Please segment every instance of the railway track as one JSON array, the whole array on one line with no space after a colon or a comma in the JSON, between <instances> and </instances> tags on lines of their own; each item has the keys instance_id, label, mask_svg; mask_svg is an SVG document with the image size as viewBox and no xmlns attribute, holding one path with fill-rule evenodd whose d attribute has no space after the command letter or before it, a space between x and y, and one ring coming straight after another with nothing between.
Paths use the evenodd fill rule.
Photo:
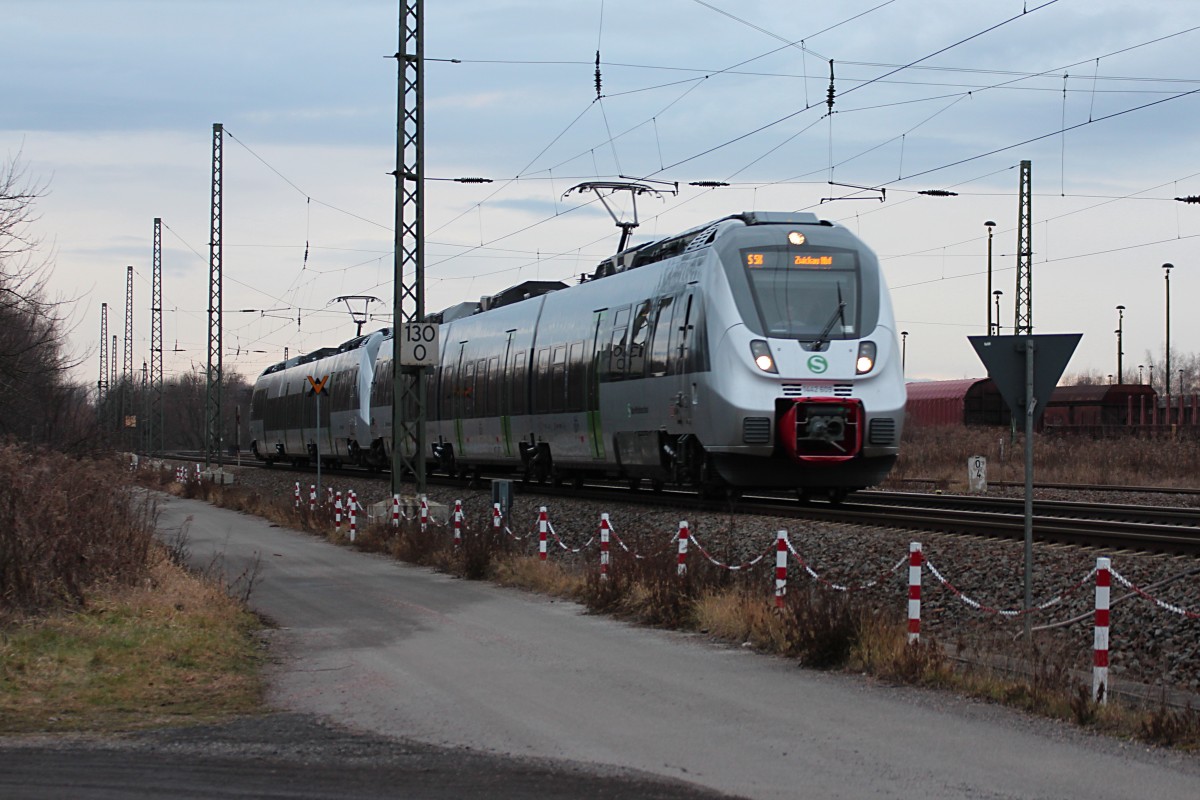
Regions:
<instances>
[{"instance_id":1,"label":"railway track","mask_svg":"<svg viewBox=\"0 0 1200 800\"><path fill-rule=\"evenodd\" d=\"M855 493L841 504L818 502L803 504L791 496L747 494L736 500L706 500L686 491L630 491L628 487L593 482L581 487L514 483L519 492L556 497L576 497L585 489L589 498L598 502L631 503L688 510L719 511L969 535L1021 540L1024 536L1024 503L1022 499L912 492L868 491ZM1034 500L1033 540L1081 546L1200 556L1200 510L1151 505ZM324 474L384 479L388 476L342 468ZM1173 489L1130 487L1087 487L1094 491L1178 491ZM464 481L434 474L427 479L434 485L464 486ZM284 473L292 469L278 464L271 469ZM316 473L314 468L298 468L301 473ZM243 466L261 466L254 462Z\"/></svg>"}]
</instances>

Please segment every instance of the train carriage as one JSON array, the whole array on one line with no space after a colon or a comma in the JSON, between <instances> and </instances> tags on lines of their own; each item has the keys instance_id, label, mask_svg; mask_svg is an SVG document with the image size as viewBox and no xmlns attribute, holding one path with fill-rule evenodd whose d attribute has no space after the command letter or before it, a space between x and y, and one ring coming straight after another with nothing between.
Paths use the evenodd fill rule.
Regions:
<instances>
[{"instance_id":1,"label":"train carriage","mask_svg":"<svg viewBox=\"0 0 1200 800\"><path fill-rule=\"evenodd\" d=\"M616 254L578 285L533 281L430 317L441 324L441 361L426 373L428 466L450 472L510 471L538 481L605 476L706 488L785 487L837 496L882 480L894 462L904 417L905 394L890 299L875 255L847 230L805 213L754 212L736 215ZM261 459L312 458L316 439L295 401L299 373L337 375L334 385L358 386L368 374L367 391L331 398L327 430L322 431L321 457L382 465L390 459L392 350L390 334L377 333L376 352L363 356L372 337L349 341L335 352L273 366L260 377L251 411L253 449Z\"/></svg>"}]
</instances>

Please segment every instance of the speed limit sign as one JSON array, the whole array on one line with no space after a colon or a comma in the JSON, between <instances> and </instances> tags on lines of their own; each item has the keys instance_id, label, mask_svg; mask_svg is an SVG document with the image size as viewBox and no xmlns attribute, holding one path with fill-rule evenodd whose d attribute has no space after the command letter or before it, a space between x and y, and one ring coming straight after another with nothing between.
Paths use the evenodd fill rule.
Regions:
<instances>
[{"instance_id":1,"label":"speed limit sign","mask_svg":"<svg viewBox=\"0 0 1200 800\"><path fill-rule=\"evenodd\" d=\"M407 323L401 326L400 335L400 366L433 366L437 364L439 359L439 325L432 323Z\"/></svg>"}]
</instances>

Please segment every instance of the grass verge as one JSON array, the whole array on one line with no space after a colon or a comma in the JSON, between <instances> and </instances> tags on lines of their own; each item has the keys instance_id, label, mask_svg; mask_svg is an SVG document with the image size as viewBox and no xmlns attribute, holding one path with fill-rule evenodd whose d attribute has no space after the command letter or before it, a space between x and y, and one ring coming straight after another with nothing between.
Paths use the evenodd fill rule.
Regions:
<instances>
[{"instance_id":1,"label":"grass verge","mask_svg":"<svg viewBox=\"0 0 1200 800\"><path fill-rule=\"evenodd\" d=\"M262 710L264 652L257 635L262 623L212 580L192 575L171 562L163 547L151 550L144 579L136 586L114 584L93 589L85 607L62 607L31 616L10 616L0 628L0 733L124 731L165 725L198 724Z\"/></svg>"}]
</instances>

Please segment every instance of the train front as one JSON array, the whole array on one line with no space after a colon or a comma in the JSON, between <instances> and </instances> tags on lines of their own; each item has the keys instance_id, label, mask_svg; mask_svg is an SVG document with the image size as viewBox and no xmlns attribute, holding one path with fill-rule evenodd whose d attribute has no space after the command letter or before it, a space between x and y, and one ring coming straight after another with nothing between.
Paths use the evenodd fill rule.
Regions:
<instances>
[{"instance_id":1,"label":"train front","mask_svg":"<svg viewBox=\"0 0 1200 800\"><path fill-rule=\"evenodd\" d=\"M875 254L845 228L818 221L814 214L745 214L747 224L724 229L713 245L734 302L726 304L715 342L713 381L714 401L710 421L731 445L713 456L724 478L734 484L795 487L805 494L823 492L833 497L880 482L895 463L903 422L905 393L896 328L886 285Z\"/></svg>"}]
</instances>

